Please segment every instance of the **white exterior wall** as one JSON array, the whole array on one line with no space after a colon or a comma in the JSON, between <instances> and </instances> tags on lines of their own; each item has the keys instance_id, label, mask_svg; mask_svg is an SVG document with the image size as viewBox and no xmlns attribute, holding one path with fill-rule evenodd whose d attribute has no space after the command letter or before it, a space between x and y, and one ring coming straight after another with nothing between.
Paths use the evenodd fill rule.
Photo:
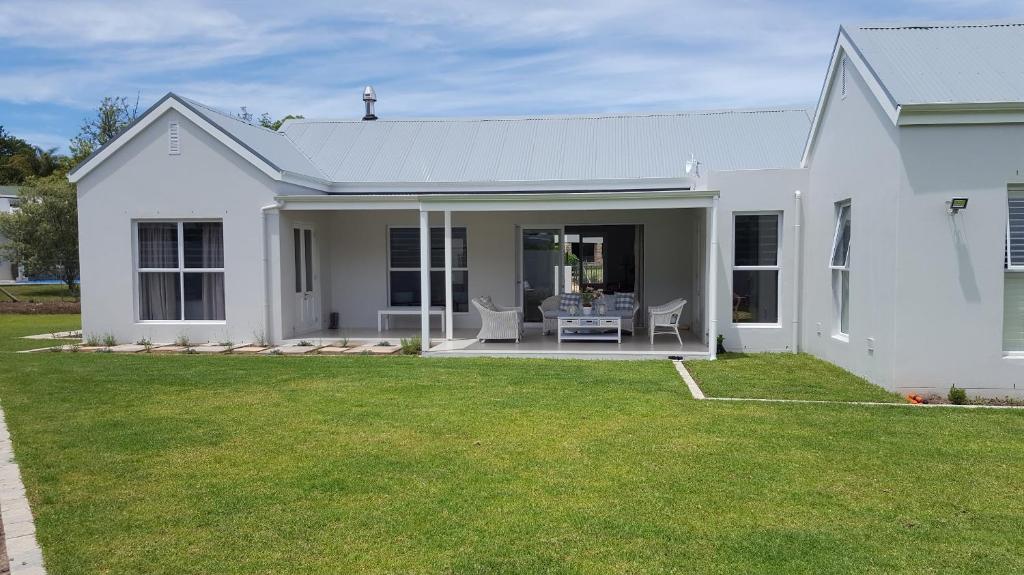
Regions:
<instances>
[{"instance_id":1,"label":"white exterior wall","mask_svg":"<svg viewBox=\"0 0 1024 575\"><path fill-rule=\"evenodd\" d=\"M804 204L804 229L802 341L805 350L883 386L893 388L896 347L895 326L899 228L908 218L900 219L900 154L897 131L852 65L848 65L847 97L843 98L836 84L825 103L817 142L809 165L808 186ZM829 268L836 218L835 203L851 199L852 211L850 281L850 324L848 342L835 335L839 319L833 301L832 272ZM873 350L869 350L868 338L874 339Z\"/></svg>"},{"instance_id":2,"label":"white exterior wall","mask_svg":"<svg viewBox=\"0 0 1024 575\"><path fill-rule=\"evenodd\" d=\"M17 273L11 261L0 251L0 281L5 282L17 279ZM0 197L0 213L8 213L13 211L10 198L6 197ZM7 242L7 238L2 234L0 234L0 247Z\"/></svg>"},{"instance_id":3,"label":"white exterior wall","mask_svg":"<svg viewBox=\"0 0 1024 575\"><path fill-rule=\"evenodd\" d=\"M718 216L719 251L716 261L718 268L718 296L717 301L718 331L725 337L724 344L729 351L792 351L793 291L796 287L796 275L794 267L795 243L793 224L794 192L800 189L806 199L807 171L798 169L781 169L723 172L711 172L708 176L707 187L721 191ZM778 212L781 220L779 259L780 266L779 319L778 324L733 324L732 319L733 295L732 284L734 252L734 214L752 212Z\"/></svg>"},{"instance_id":4,"label":"white exterior wall","mask_svg":"<svg viewBox=\"0 0 1024 575\"><path fill-rule=\"evenodd\" d=\"M251 341L257 332L269 332L264 319L263 218L260 207L273 203L275 194L296 191L276 183L211 136L172 110L163 115L78 182L83 333L96 335L113 334L119 342L133 342L146 337L154 342L169 342L184 334L194 341ZM186 219L215 218L223 220L224 240L226 322L138 322L133 256L132 223L137 219ZM168 155L167 126L172 119L180 124L181 155Z\"/></svg>"},{"instance_id":5,"label":"white exterior wall","mask_svg":"<svg viewBox=\"0 0 1024 575\"><path fill-rule=\"evenodd\" d=\"M900 128L900 145L903 168L900 189L899 264L896 278L898 319L896 328L897 356L895 367L896 386L902 389L932 391L945 394L953 383L979 395L1024 397L1024 358L1003 358L1003 316L1004 256L1008 183L1022 181L1024 140L1024 125L995 125L908 126ZM946 211L946 202L954 197L969 197L968 208L952 218Z\"/></svg>"},{"instance_id":6,"label":"white exterior wall","mask_svg":"<svg viewBox=\"0 0 1024 575\"><path fill-rule=\"evenodd\" d=\"M489 295L501 305L517 305L517 225L644 224L644 284L646 305L656 305L678 297L693 301L704 274L696 265L702 240L698 236L697 222L703 218L703 209L676 209L672 210L604 210L572 212L453 212L453 226L467 227L469 258L469 297ZM281 215L297 220L318 218L327 234L321 235L321 256L324 293L323 316L332 311L340 312L342 328L376 326L376 310L388 307L387 272L387 226L418 226L418 212L407 210L388 211L342 211L330 213L285 212ZM454 314L454 325L459 328L479 326L479 317L471 305L469 312ZM418 326L418 317L395 317L392 325L407 327ZM443 226L443 212L431 212L431 226ZM692 308L689 304L682 323L690 324ZM291 278L292 263L284 263L285 277ZM295 320L286 315L285 332ZM290 238L285 254L291 249Z\"/></svg>"}]
</instances>

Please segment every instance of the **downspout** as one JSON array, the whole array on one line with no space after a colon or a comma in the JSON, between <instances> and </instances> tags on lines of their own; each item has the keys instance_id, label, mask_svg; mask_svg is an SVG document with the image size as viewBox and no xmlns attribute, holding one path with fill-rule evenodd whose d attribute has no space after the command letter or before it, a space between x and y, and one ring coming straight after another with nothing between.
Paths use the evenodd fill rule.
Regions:
<instances>
[{"instance_id":1,"label":"downspout","mask_svg":"<svg viewBox=\"0 0 1024 575\"><path fill-rule=\"evenodd\" d=\"M707 294L709 313L709 339L708 343L709 349L709 359L713 360L717 359L718 315L717 305L718 279L717 261L718 249L718 218L719 196L715 195L712 199L712 205L710 213L710 236L708 263L709 285Z\"/></svg>"},{"instance_id":2,"label":"downspout","mask_svg":"<svg viewBox=\"0 0 1024 575\"><path fill-rule=\"evenodd\" d=\"M270 344L272 339L272 330L271 326L272 314L271 298L272 288L272 280L269 257L269 229L268 216L271 211L278 210L283 205L279 200L274 203L261 208L263 229L263 241L261 242L262 254L262 261L264 276L263 294L264 304L264 336L266 343Z\"/></svg>"},{"instance_id":3,"label":"downspout","mask_svg":"<svg viewBox=\"0 0 1024 575\"><path fill-rule=\"evenodd\" d=\"M792 325L792 339L791 350L795 354L800 352L800 312L801 264L802 246L801 225L802 213L801 192L797 189L794 193L793 226L794 247L793 270Z\"/></svg>"}]
</instances>

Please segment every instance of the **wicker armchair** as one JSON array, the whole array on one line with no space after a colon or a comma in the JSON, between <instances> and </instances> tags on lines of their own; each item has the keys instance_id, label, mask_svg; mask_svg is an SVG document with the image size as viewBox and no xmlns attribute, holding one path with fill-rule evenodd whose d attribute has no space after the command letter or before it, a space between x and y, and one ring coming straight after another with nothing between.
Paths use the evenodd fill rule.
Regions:
<instances>
[{"instance_id":1,"label":"wicker armchair","mask_svg":"<svg viewBox=\"0 0 1024 575\"><path fill-rule=\"evenodd\" d=\"M473 298L471 301L481 315L482 325L477 337L479 341L492 340L515 340L518 344L523 334L523 315L520 308L504 307L494 304L489 297Z\"/></svg>"},{"instance_id":2,"label":"wicker armchair","mask_svg":"<svg viewBox=\"0 0 1024 575\"><path fill-rule=\"evenodd\" d=\"M561 295L553 295L544 299L538 307L542 315L543 321L542 333L545 335L557 330L558 318L560 314L560 307Z\"/></svg>"},{"instance_id":3,"label":"wicker armchair","mask_svg":"<svg viewBox=\"0 0 1024 575\"><path fill-rule=\"evenodd\" d=\"M687 302L685 299L677 299L659 306L653 306L648 308L649 318L650 344L654 344L654 336L657 334L673 334L678 338L681 347L683 343L678 327L678 323L681 317L682 311Z\"/></svg>"}]
</instances>

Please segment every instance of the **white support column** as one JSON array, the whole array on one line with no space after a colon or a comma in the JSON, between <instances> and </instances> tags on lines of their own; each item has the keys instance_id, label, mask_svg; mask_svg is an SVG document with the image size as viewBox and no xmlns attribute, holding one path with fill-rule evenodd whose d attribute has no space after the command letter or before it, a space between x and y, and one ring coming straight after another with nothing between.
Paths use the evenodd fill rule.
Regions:
<instances>
[{"instance_id":1,"label":"white support column","mask_svg":"<svg viewBox=\"0 0 1024 575\"><path fill-rule=\"evenodd\" d=\"M444 317L445 329L445 339L449 341L453 339L453 279L452 226L452 214L450 210L444 210L444 230L445 284L446 288Z\"/></svg>"},{"instance_id":2,"label":"white support column","mask_svg":"<svg viewBox=\"0 0 1024 575\"><path fill-rule=\"evenodd\" d=\"M422 350L427 351L430 346L430 303L431 299L430 292L430 265L431 261L430 242L429 212L421 208L420 215L420 261L421 283L421 340Z\"/></svg>"},{"instance_id":3,"label":"white support column","mask_svg":"<svg viewBox=\"0 0 1024 575\"><path fill-rule=\"evenodd\" d=\"M717 319L718 271L717 261L718 249L718 214L719 198L716 194L712 199L712 206L709 211L709 217L710 221L706 227L709 231L708 252L708 285L707 289L708 323L709 327L708 332L709 358L713 361L717 356L717 347L718 325Z\"/></svg>"}]
</instances>

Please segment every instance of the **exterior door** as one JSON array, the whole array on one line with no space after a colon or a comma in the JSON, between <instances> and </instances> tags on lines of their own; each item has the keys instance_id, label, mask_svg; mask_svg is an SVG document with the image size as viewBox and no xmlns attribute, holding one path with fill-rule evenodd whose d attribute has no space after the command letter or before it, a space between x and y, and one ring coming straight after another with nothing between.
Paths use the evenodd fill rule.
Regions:
<instances>
[{"instance_id":1,"label":"exterior door","mask_svg":"<svg viewBox=\"0 0 1024 575\"><path fill-rule=\"evenodd\" d=\"M319 328L321 324L319 278L317 264L316 236L313 227L305 224L298 224L293 229L294 261L294 285L296 312L295 331L299 333L311 331Z\"/></svg>"},{"instance_id":2,"label":"exterior door","mask_svg":"<svg viewBox=\"0 0 1024 575\"><path fill-rule=\"evenodd\" d=\"M521 301L524 309L525 321L531 323L539 323L544 321L538 306L547 297L560 293L564 264L562 241L564 236L562 228L557 227L549 228L522 228L520 245L521 279Z\"/></svg>"}]
</instances>

